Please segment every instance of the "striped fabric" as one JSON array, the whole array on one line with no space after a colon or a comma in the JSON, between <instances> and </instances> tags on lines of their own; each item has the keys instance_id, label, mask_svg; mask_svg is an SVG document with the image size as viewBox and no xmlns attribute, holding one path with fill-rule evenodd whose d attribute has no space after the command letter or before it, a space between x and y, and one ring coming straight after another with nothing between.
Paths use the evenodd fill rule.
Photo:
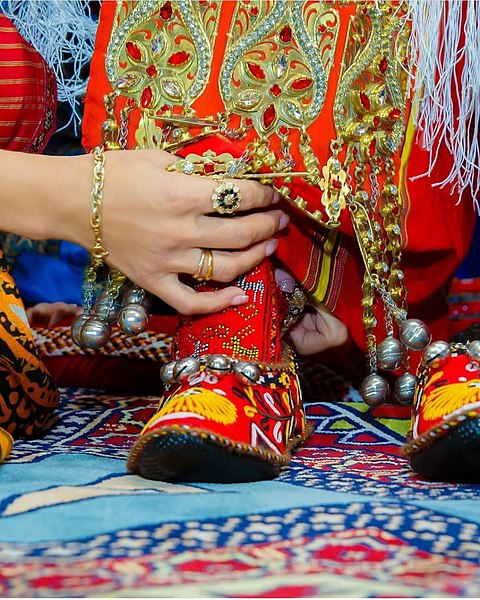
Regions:
<instances>
[{"instance_id":1,"label":"striped fabric","mask_svg":"<svg viewBox=\"0 0 480 600\"><path fill-rule=\"evenodd\" d=\"M46 63L38 54L20 35L12 24L4 15L0 14L0 148L4 149L31 152L41 152L55 128L56 88L55 78Z\"/></svg>"}]
</instances>

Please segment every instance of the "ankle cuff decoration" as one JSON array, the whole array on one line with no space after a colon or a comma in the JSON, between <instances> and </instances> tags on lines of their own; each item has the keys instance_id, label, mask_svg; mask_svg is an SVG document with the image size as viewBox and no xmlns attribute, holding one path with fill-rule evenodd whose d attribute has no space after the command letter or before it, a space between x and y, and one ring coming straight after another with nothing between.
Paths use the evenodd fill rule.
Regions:
<instances>
[{"instance_id":1,"label":"ankle cuff decoration","mask_svg":"<svg viewBox=\"0 0 480 600\"><path fill-rule=\"evenodd\" d=\"M189 378L205 370L212 372L215 376L220 377L231 373L235 374L240 382L246 386L255 385L261 381L262 377L274 376L274 372L286 369L286 365L267 366L244 360L235 359L223 354L210 354L197 357L187 357L172 361L162 366L160 370L160 376L163 382L167 387L175 383L187 383Z\"/></svg>"}]
</instances>

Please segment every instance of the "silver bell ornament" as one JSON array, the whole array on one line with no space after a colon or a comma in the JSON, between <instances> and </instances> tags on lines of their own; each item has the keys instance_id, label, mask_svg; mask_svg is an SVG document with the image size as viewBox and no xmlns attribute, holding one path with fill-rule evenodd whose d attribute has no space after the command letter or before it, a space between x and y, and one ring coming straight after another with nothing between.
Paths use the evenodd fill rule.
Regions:
<instances>
[{"instance_id":1,"label":"silver bell ornament","mask_svg":"<svg viewBox=\"0 0 480 600\"><path fill-rule=\"evenodd\" d=\"M247 361L239 361L234 364L233 369L234 372L240 381L245 385L255 385L260 379L261 373L259 368L255 365Z\"/></svg>"},{"instance_id":2,"label":"silver bell ornament","mask_svg":"<svg viewBox=\"0 0 480 600\"><path fill-rule=\"evenodd\" d=\"M123 307L118 314L117 321L118 325L122 330L125 333L132 335L136 335L144 331L148 323L148 314L142 306L137 304L135 305L131 304Z\"/></svg>"},{"instance_id":3,"label":"silver bell ornament","mask_svg":"<svg viewBox=\"0 0 480 600\"><path fill-rule=\"evenodd\" d=\"M164 364L160 369L160 377L163 383L166 385L171 384L174 379L173 373L175 365L175 361L171 361L169 362Z\"/></svg>"},{"instance_id":4,"label":"silver bell ornament","mask_svg":"<svg viewBox=\"0 0 480 600\"><path fill-rule=\"evenodd\" d=\"M480 340L472 340L468 342L467 341L466 348L469 356L472 360L480 362Z\"/></svg>"},{"instance_id":5,"label":"silver bell ornament","mask_svg":"<svg viewBox=\"0 0 480 600\"><path fill-rule=\"evenodd\" d=\"M218 376L224 375L226 373L230 371L230 359L226 356L222 354L214 354L206 357L205 362L205 366L213 373Z\"/></svg>"},{"instance_id":6,"label":"silver bell ornament","mask_svg":"<svg viewBox=\"0 0 480 600\"><path fill-rule=\"evenodd\" d=\"M75 318L71 326L71 337L73 342L78 346L82 348L84 347L83 345L82 336L81 332L84 324L90 318L88 314L83 313Z\"/></svg>"},{"instance_id":7,"label":"silver bell ornament","mask_svg":"<svg viewBox=\"0 0 480 600\"><path fill-rule=\"evenodd\" d=\"M109 324L93 316L88 318L83 325L80 334L81 347L97 350L104 346L109 340L111 330Z\"/></svg>"},{"instance_id":8,"label":"silver bell ornament","mask_svg":"<svg viewBox=\"0 0 480 600\"><path fill-rule=\"evenodd\" d=\"M413 402L415 393L416 385L416 378L413 374L409 373L404 373L397 378L395 382L394 387L393 393L394 397L399 403L403 405L410 406Z\"/></svg>"},{"instance_id":9,"label":"silver bell ornament","mask_svg":"<svg viewBox=\"0 0 480 600\"><path fill-rule=\"evenodd\" d=\"M365 403L370 406L379 406L388 400L389 394L389 385L385 378L377 374L371 374L364 379L360 388L360 392Z\"/></svg>"},{"instance_id":10,"label":"silver bell ornament","mask_svg":"<svg viewBox=\"0 0 480 600\"><path fill-rule=\"evenodd\" d=\"M442 366L449 360L451 353L450 345L444 341L435 341L424 350L422 357L422 364L428 368L437 368Z\"/></svg>"},{"instance_id":11,"label":"silver bell ornament","mask_svg":"<svg viewBox=\"0 0 480 600\"><path fill-rule=\"evenodd\" d=\"M407 348L414 350L423 350L431 341L432 336L427 326L420 319L408 319L399 324L399 335L400 339Z\"/></svg>"},{"instance_id":12,"label":"silver bell ornament","mask_svg":"<svg viewBox=\"0 0 480 600\"><path fill-rule=\"evenodd\" d=\"M174 364L173 371L173 379L181 383L187 383L190 376L198 373L200 368L200 364L198 359L191 357L180 359Z\"/></svg>"},{"instance_id":13,"label":"silver bell ornament","mask_svg":"<svg viewBox=\"0 0 480 600\"><path fill-rule=\"evenodd\" d=\"M406 351L405 347L399 339L392 337L387 337L377 345L377 363L379 368L386 371L394 371L402 365L406 356Z\"/></svg>"}]
</instances>

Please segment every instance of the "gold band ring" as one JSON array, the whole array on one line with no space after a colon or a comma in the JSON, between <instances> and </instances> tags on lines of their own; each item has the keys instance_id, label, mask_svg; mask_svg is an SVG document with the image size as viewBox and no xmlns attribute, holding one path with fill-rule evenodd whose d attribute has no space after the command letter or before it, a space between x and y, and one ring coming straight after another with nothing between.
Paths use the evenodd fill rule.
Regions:
<instances>
[{"instance_id":1,"label":"gold band ring","mask_svg":"<svg viewBox=\"0 0 480 600\"><path fill-rule=\"evenodd\" d=\"M240 190L236 185L228 181L222 181L214 190L211 197L212 207L213 211L223 214L231 214L240 208L242 198Z\"/></svg>"},{"instance_id":2,"label":"gold band ring","mask_svg":"<svg viewBox=\"0 0 480 600\"><path fill-rule=\"evenodd\" d=\"M193 278L200 282L204 281L208 281L212 279L213 275L213 254L211 250L207 249L202 249L196 272L193 274Z\"/></svg>"}]
</instances>

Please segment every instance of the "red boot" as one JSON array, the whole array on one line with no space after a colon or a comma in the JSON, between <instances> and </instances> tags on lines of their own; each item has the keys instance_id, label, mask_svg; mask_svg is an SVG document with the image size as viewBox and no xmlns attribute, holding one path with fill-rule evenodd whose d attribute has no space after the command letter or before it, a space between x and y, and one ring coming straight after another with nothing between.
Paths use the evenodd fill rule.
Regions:
<instances>
[{"instance_id":1,"label":"red boot","mask_svg":"<svg viewBox=\"0 0 480 600\"><path fill-rule=\"evenodd\" d=\"M403 451L410 459L412 468L421 475L432 480L442 481L480 483L480 340L466 345L437 342L431 345L425 352L430 352L431 366L421 364L417 374L417 388L409 440Z\"/></svg>"},{"instance_id":2,"label":"red boot","mask_svg":"<svg viewBox=\"0 0 480 600\"><path fill-rule=\"evenodd\" d=\"M158 411L148 422L131 451L128 463L129 470L149 479L214 482L242 482L273 478L289 462L291 450L307 437L307 427L295 367L290 350L281 341L282 325L289 309L286 299L275 283L271 263L267 260L249 274L236 281L250 298L249 304L230 308L218 314L183 318L176 335L173 351L174 360L161 370L168 389L160 401Z\"/></svg>"}]
</instances>

